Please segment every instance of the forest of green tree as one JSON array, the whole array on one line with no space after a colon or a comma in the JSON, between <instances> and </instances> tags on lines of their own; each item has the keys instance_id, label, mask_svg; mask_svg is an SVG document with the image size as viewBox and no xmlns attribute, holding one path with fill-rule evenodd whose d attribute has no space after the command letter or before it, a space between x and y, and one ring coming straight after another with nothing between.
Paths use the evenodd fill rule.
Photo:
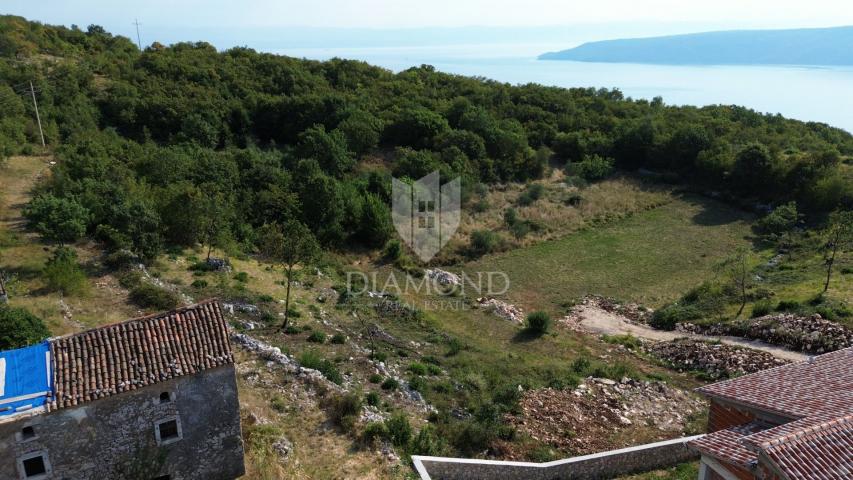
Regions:
<instances>
[{"instance_id":1,"label":"forest of green tree","mask_svg":"<svg viewBox=\"0 0 853 480\"><path fill-rule=\"evenodd\" d=\"M771 206L796 201L802 211L820 214L853 206L853 186L843 173L845 157L853 155L853 135L825 124L796 121L735 106L671 107L659 98L650 101L625 98L619 90L567 89L530 84L514 86L489 80L444 74L427 65L396 73L356 61L334 59L322 62L273 55L239 47L220 52L207 43L153 44L141 52L130 39L112 35L96 25L85 29L47 26L18 17L0 16L0 157L34 153L41 145L30 93L31 81L38 99L45 139L58 165L27 210L33 225L45 218L45 235L61 243L92 235L111 248L127 248L149 260L165 247L215 243L240 249L256 243L256 232L264 223L298 220L308 226L325 248L342 249L354 245L382 247L392 234L389 209L390 176L417 178L438 169L444 177L462 176L465 193L475 192L474 185L535 179L554 166L594 180L614 170L664 172L668 180ZM64 218L61 230L53 227L50 218Z\"/></svg>"}]
</instances>

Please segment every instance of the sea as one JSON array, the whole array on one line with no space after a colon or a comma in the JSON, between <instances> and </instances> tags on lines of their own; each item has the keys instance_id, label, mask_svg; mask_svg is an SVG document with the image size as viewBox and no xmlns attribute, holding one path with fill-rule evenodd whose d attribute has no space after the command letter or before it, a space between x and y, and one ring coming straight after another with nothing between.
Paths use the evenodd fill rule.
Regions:
<instances>
[{"instance_id":1,"label":"sea","mask_svg":"<svg viewBox=\"0 0 853 480\"><path fill-rule=\"evenodd\" d=\"M669 105L689 105L700 106L718 104L745 106L764 113L777 114L800 120L821 122L853 132L853 66L835 67L811 66L732 66L724 65L704 66L660 65L536 60L539 53L562 49L558 45L540 44L516 44L509 39L505 44L477 44L426 46L350 48L343 47L266 49L278 54L320 60L341 58L361 60L397 72L416 66L431 65L440 71L467 76L486 78L512 84L536 83L549 86L574 87L617 88L627 97L649 99L659 96Z\"/></svg>"}]
</instances>

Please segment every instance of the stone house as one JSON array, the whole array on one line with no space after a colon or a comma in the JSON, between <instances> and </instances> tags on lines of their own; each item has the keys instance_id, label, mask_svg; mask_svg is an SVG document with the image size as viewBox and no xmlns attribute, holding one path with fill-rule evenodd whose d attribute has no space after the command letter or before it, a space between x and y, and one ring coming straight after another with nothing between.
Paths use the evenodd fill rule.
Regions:
<instances>
[{"instance_id":1,"label":"stone house","mask_svg":"<svg viewBox=\"0 0 853 480\"><path fill-rule=\"evenodd\" d=\"M193 306L49 340L45 344L0 354L0 480L87 480L102 479L179 480L191 479L232 480L245 474L236 377L227 326L217 301L208 301Z\"/></svg>"},{"instance_id":2,"label":"stone house","mask_svg":"<svg viewBox=\"0 0 853 480\"><path fill-rule=\"evenodd\" d=\"M853 479L853 347L816 357L804 362L778 367L703 387L698 390L710 399L709 434L688 443L690 447L701 454L700 480L750 480L755 479L778 480L830 480Z\"/></svg>"}]
</instances>

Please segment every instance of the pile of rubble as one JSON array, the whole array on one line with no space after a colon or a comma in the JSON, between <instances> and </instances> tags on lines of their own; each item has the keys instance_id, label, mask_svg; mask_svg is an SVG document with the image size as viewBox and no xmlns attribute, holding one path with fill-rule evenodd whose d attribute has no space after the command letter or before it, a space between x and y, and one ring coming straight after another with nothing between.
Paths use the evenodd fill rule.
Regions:
<instances>
[{"instance_id":1,"label":"pile of rubble","mask_svg":"<svg viewBox=\"0 0 853 480\"><path fill-rule=\"evenodd\" d=\"M733 335L783 346L799 351L818 354L829 352L853 346L853 330L831 321L824 319L818 314L806 316L785 313L765 316L731 324L698 325L687 323L679 324L677 329L685 332L709 335Z\"/></svg>"},{"instance_id":2,"label":"pile of rubble","mask_svg":"<svg viewBox=\"0 0 853 480\"><path fill-rule=\"evenodd\" d=\"M660 440L681 435L691 419L702 412L705 406L702 400L686 391L671 387L663 382L641 381L625 378L618 382L610 379L588 378L574 390L559 390L548 388L528 391L523 394L519 404L521 414L508 416L506 420L520 432L563 451L577 455L590 453L626 446L632 442L629 430L636 428L647 431L650 426L659 433Z\"/></svg>"},{"instance_id":3,"label":"pile of rubble","mask_svg":"<svg viewBox=\"0 0 853 480\"><path fill-rule=\"evenodd\" d=\"M689 339L681 339L668 342L645 343L643 349L676 368L703 372L711 379L727 378L756 372L789 363L784 360L776 358L771 353L746 348L712 343Z\"/></svg>"},{"instance_id":4,"label":"pile of rubble","mask_svg":"<svg viewBox=\"0 0 853 480\"><path fill-rule=\"evenodd\" d=\"M612 298L595 295L588 295L581 301L581 305L589 306L599 308L609 313L621 316L637 323L647 323L654 311L635 303L622 303Z\"/></svg>"},{"instance_id":5,"label":"pile of rubble","mask_svg":"<svg viewBox=\"0 0 853 480\"><path fill-rule=\"evenodd\" d=\"M285 371L310 384L323 386L330 390L338 392L342 391L341 387L328 380L320 371L313 369L301 367L296 360L281 352L278 347L274 347L264 342L244 334L236 333L232 333L231 338L234 343L241 346L247 350L255 353L272 364L276 364L282 367Z\"/></svg>"},{"instance_id":6,"label":"pile of rubble","mask_svg":"<svg viewBox=\"0 0 853 480\"><path fill-rule=\"evenodd\" d=\"M461 284L461 278L455 274L439 269L426 269L424 272L427 278L441 285L450 286L457 286Z\"/></svg>"},{"instance_id":7,"label":"pile of rubble","mask_svg":"<svg viewBox=\"0 0 853 480\"><path fill-rule=\"evenodd\" d=\"M491 312L504 319L519 324L524 324L524 313L520 308L493 298L477 298L477 304L479 307Z\"/></svg>"}]
</instances>

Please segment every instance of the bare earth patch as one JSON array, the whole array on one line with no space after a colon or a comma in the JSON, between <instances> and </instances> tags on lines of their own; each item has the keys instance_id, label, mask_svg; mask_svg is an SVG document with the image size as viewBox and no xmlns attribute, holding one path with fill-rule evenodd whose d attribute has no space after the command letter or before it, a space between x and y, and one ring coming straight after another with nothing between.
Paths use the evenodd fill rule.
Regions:
<instances>
[{"instance_id":1,"label":"bare earth patch","mask_svg":"<svg viewBox=\"0 0 853 480\"><path fill-rule=\"evenodd\" d=\"M520 404L521 413L507 418L508 422L521 433L548 444L564 452L574 455L588 454L635 444L680 437L684 434L692 419L701 414L705 408L705 402L689 392L669 386L663 382L638 381L626 378L619 382L611 380L590 378L573 390L559 390L547 388L524 392Z\"/></svg>"}]
</instances>

